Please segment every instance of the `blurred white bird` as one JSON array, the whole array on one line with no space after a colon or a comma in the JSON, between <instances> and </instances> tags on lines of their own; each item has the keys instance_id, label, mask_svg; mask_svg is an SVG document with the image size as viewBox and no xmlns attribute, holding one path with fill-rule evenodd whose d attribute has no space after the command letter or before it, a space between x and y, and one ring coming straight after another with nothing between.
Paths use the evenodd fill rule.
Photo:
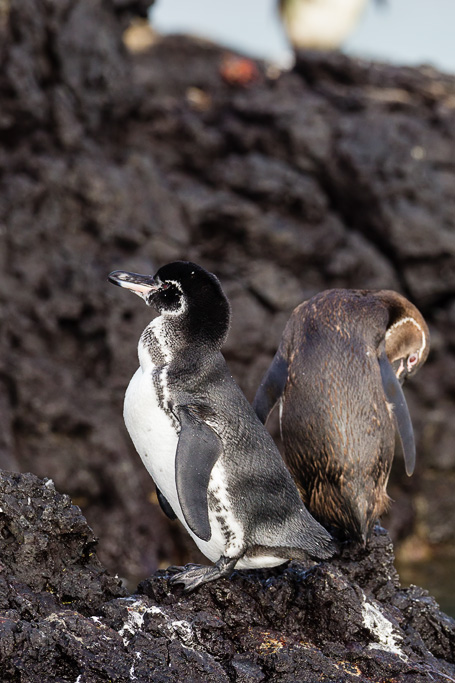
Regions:
<instances>
[{"instance_id":1,"label":"blurred white bird","mask_svg":"<svg viewBox=\"0 0 455 683\"><path fill-rule=\"evenodd\" d=\"M353 30L367 5L367 0L279 0L279 10L289 41L295 49L301 48L305 49L326 50L338 49Z\"/></svg>"}]
</instances>

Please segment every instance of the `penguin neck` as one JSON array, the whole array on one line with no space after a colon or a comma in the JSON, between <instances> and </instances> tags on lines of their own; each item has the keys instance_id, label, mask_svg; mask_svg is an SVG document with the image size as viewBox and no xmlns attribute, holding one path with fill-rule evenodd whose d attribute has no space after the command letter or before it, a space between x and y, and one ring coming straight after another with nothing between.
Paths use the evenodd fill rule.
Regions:
<instances>
[{"instance_id":1,"label":"penguin neck","mask_svg":"<svg viewBox=\"0 0 455 683\"><path fill-rule=\"evenodd\" d=\"M158 367L173 366L177 365L183 368L205 365L211 357L219 352L219 348L211 348L206 345L198 344L196 340L188 344L182 331L181 324L177 324L176 318L169 318L164 315L160 315L147 326L141 335L138 346L138 353L140 365L143 371Z\"/></svg>"}]
</instances>

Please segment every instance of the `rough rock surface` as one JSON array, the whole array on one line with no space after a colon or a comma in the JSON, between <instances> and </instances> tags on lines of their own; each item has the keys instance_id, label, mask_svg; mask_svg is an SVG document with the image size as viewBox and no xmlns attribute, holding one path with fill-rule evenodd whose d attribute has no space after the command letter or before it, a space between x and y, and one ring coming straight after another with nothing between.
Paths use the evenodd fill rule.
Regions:
<instances>
[{"instance_id":1,"label":"rough rock surface","mask_svg":"<svg viewBox=\"0 0 455 683\"><path fill-rule=\"evenodd\" d=\"M171 588L168 579L173 570L162 571L140 584L138 593L127 597L119 582L105 573L95 555L95 540L78 507L71 505L67 496L56 492L51 480L41 481L35 475L0 474L0 669L2 683L72 682L89 683L139 681L143 683L205 682L280 683L352 682L437 683L455 680L455 622L440 612L435 601L419 588L400 589L390 538L385 530L378 528L367 550L345 549L341 556L331 562L308 567L293 562L283 569L235 572L230 580L224 579L205 586L188 596L179 588Z\"/></svg>"},{"instance_id":2,"label":"rough rock surface","mask_svg":"<svg viewBox=\"0 0 455 683\"><path fill-rule=\"evenodd\" d=\"M198 558L177 526L167 522L157 507L152 485L127 438L121 415L123 392L136 366L136 341L150 313L137 299L106 284L106 273L116 268L149 272L175 257L196 260L219 275L233 305L233 325L225 350L230 367L250 399L273 353L290 311L301 299L327 287L392 287L408 295L429 319L434 349L427 364L406 389L417 437L419 458L415 476L408 482L398 461L390 491L395 502L388 523L395 539L414 533L426 542L455 544L454 503L455 289L455 79L428 69L397 68L334 56L301 55L294 71L277 76L259 64L248 84L233 78L220 47L180 37L158 41L149 52L131 57L121 41L129 16L146 12L145 0L5 0L0 5L0 465L7 470L29 471L50 478L82 508L100 541L100 557L113 573L142 578L160 566Z\"/></svg>"}]
</instances>

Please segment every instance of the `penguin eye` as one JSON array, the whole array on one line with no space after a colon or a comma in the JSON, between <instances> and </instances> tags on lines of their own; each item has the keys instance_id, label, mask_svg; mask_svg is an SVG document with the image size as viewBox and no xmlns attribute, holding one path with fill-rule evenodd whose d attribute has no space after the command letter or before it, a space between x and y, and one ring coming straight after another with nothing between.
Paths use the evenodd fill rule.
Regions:
<instances>
[{"instance_id":1,"label":"penguin eye","mask_svg":"<svg viewBox=\"0 0 455 683\"><path fill-rule=\"evenodd\" d=\"M410 355L407 360L407 365L408 371L410 370L417 364L419 357L417 353L414 353Z\"/></svg>"}]
</instances>

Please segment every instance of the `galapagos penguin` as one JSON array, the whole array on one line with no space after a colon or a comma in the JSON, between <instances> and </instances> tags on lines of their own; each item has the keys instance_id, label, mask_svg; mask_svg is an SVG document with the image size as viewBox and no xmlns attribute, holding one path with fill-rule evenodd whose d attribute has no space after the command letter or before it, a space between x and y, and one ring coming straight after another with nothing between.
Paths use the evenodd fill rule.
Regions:
<instances>
[{"instance_id":1,"label":"galapagos penguin","mask_svg":"<svg viewBox=\"0 0 455 683\"><path fill-rule=\"evenodd\" d=\"M199 548L216 566L188 568L173 577L172 582L184 584L186 590L192 590L204 583L231 574L234 568L270 567L279 565L290 559L329 558L337 549L329 533L311 517L301 501L298 491L273 441L230 374L220 350L228 331L231 309L217 277L192 262L178 261L161 267L154 277L116 270L108 276L110 281L137 294L160 313L144 330L139 340L138 351L140 366L131 380L125 395L124 416L126 427L138 452L157 487L161 507L171 517L178 517Z\"/></svg>"},{"instance_id":2,"label":"galapagos penguin","mask_svg":"<svg viewBox=\"0 0 455 683\"><path fill-rule=\"evenodd\" d=\"M415 465L415 446L411 421L401 386L404 380L415 373L426 360L429 350L429 331L423 317L414 305L398 293L388 290L373 291L333 289L325 291L302 303L294 310L286 326L277 352L256 393L253 406L262 423L279 400L280 424L285 460L297 484L305 504L313 516L336 535L365 543L376 521L387 508L389 499L386 490L394 453L396 430L400 436L407 474L411 476Z\"/></svg>"}]
</instances>

